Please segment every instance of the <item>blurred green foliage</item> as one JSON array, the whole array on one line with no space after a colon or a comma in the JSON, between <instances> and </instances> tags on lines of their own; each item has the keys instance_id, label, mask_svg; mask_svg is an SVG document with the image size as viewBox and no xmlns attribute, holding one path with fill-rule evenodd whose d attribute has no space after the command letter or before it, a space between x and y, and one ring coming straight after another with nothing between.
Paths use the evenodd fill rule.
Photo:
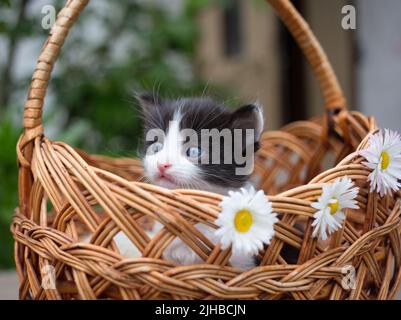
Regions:
<instances>
[{"instance_id":1,"label":"blurred green foliage","mask_svg":"<svg viewBox=\"0 0 401 320\"><path fill-rule=\"evenodd\" d=\"M3 6L10 6L10 0L0 0L0 5Z\"/></svg>"},{"instance_id":2,"label":"blurred green foliage","mask_svg":"<svg viewBox=\"0 0 401 320\"><path fill-rule=\"evenodd\" d=\"M50 138L62 140L88 151L118 155L135 155L141 128L137 115L133 92L151 90L163 96L194 95L201 94L206 85L196 77L192 64L197 38L196 13L211 2L207 0L193 0L183 1L183 8L177 12L171 12L159 3L163 1L142 1L138 0L112 1L95 0L91 2L71 32L64 46L50 83L49 94L45 104L45 123L46 133ZM15 151L16 142L21 131L22 108L32 70L26 70L26 74L16 77L13 72L16 67L16 55L26 39L42 44L48 32L40 27L43 16L40 9L34 6L34 0L0 0L0 40L6 44L5 61L0 62L0 268L13 267L12 242L9 226L14 209L18 205L17 184L17 169ZM65 1L56 0L52 2L58 12L62 7ZM40 53L32 52L32 61Z\"/></svg>"},{"instance_id":3,"label":"blurred green foliage","mask_svg":"<svg viewBox=\"0 0 401 320\"><path fill-rule=\"evenodd\" d=\"M14 128L7 115L0 123L0 182L0 201L1 199L0 208L0 267L7 267L11 266L12 250L12 240L9 229L10 218L13 212L13 210L18 204L18 194L17 190L18 184L16 165L15 148L19 135L19 131Z\"/></svg>"},{"instance_id":4,"label":"blurred green foliage","mask_svg":"<svg viewBox=\"0 0 401 320\"><path fill-rule=\"evenodd\" d=\"M184 7L181 14L169 15L161 6L144 5L145 1L122 1L110 3L110 10L114 15L106 15L89 7L75 29L85 28L86 16L93 15L100 26L106 26L104 39L89 48L85 48L87 39L83 33L72 33L71 38L67 40L64 50L70 54L60 61L58 73L52 79L52 87L62 100L68 112L66 126L75 123L77 118L89 119L91 128L96 133L90 136L83 136L74 144L89 151L99 151L99 143L102 152L135 153L140 129L134 98L134 91L151 90L163 96L192 95L197 94L203 90L205 84L193 75L191 62L196 42L195 13L209 1L201 0L184 1ZM76 52L85 52L84 55L75 55ZM121 54L121 50L128 51Z\"/></svg>"}]
</instances>

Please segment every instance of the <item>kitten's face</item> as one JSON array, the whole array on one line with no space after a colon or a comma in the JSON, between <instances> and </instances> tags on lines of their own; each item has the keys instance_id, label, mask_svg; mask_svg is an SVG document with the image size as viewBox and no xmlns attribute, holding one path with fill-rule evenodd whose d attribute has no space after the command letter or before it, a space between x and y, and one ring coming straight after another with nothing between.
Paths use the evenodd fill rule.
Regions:
<instances>
[{"instance_id":1,"label":"kitten's face","mask_svg":"<svg viewBox=\"0 0 401 320\"><path fill-rule=\"evenodd\" d=\"M154 99L151 95L140 95L139 99L142 107L142 115L144 120L145 138L145 155L143 159L143 164L145 176L151 183L167 188L191 188L207 190L218 192L225 189L242 187L249 178L250 174L237 174L236 169L240 167L238 159L231 155L231 164L227 163L225 151L238 146L245 153L245 135L240 136L238 142L234 139L225 143L221 142L217 148L213 148L214 144L210 141L209 146L203 144L204 139L201 130L206 129L217 129L219 133L224 129L232 135L235 129L254 129L254 134L251 147L253 161L253 153L258 146L258 141L263 128L263 117L259 107L252 105L243 107L232 113L223 104L219 104L208 98L188 98L171 101L162 101ZM188 132L193 133L189 139Z\"/></svg>"}]
</instances>

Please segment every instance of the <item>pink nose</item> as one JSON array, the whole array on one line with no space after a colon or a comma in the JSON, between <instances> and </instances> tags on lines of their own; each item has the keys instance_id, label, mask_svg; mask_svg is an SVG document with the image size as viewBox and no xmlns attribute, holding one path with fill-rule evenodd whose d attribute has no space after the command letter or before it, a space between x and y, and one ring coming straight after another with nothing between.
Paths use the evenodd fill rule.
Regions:
<instances>
[{"instance_id":1,"label":"pink nose","mask_svg":"<svg viewBox=\"0 0 401 320\"><path fill-rule=\"evenodd\" d=\"M158 171L159 169L160 173L164 173L166 170L167 169L172 166L170 163L157 163Z\"/></svg>"}]
</instances>

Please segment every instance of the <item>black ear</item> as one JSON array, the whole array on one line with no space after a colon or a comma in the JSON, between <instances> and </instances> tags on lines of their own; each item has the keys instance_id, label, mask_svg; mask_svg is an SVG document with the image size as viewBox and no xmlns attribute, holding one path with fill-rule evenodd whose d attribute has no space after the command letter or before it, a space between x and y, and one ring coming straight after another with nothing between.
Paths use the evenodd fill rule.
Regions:
<instances>
[{"instance_id":1,"label":"black ear","mask_svg":"<svg viewBox=\"0 0 401 320\"><path fill-rule=\"evenodd\" d=\"M264 128L264 120L263 113L261 107L257 104L249 104L251 105L246 105L238 109L232 113L231 120L231 125L232 129L243 129L241 130L250 129L254 129L254 140L255 146L257 146Z\"/></svg>"},{"instance_id":2,"label":"black ear","mask_svg":"<svg viewBox=\"0 0 401 320\"><path fill-rule=\"evenodd\" d=\"M163 119L161 109L162 101L157 97L151 93L143 92L145 93L136 93L135 96L139 103L140 107L140 115L143 121L145 131L146 131L154 127L158 127L163 128Z\"/></svg>"},{"instance_id":3,"label":"black ear","mask_svg":"<svg viewBox=\"0 0 401 320\"><path fill-rule=\"evenodd\" d=\"M149 110L149 111L156 107L160 106L161 104L161 102L158 96L156 96L152 93L148 92L142 92L140 93L135 93L135 96L139 103L143 111Z\"/></svg>"}]
</instances>

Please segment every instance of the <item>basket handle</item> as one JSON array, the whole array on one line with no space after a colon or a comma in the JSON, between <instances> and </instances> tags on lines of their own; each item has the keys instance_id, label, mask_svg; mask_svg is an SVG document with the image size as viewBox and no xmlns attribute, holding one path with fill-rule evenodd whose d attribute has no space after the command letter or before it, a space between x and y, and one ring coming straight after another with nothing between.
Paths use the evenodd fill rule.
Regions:
<instances>
[{"instance_id":1,"label":"basket handle","mask_svg":"<svg viewBox=\"0 0 401 320\"><path fill-rule=\"evenodd\" d=\"M324 104L326 111L331 112L338 110L346 109L347 107L344 95L334 71L323 49L307 23L293 5L290 0L267 0L274 9L286 26L298 44L310 65L314 75L318 82L324 99Z\"/></svg>"},{"instance_id":2,"label":"basket handle","mask_svg":"<svg viewBox=\"0 0 401 320\"><path fill-rule=\"evenodd\" d=\"M62 46L67 35L70 29L80 14L88 4L89 0L68 0L64 8L60 11L41 52L35 70L33 74L27 99L24 109L24 113L23 126L25 130L24 134L19 142L19 147L22 149L35 138L43 134L42 119L42 110L48 84L54 64L58 57ZM301 48L311 66L315 76L319 83L324 98L326 110L346 109L346 104L345 99L335 74L327 57L308 25L289 0L267 0L277 12Z\"/></svg>"},{"instance_id":3,"label":"basket handle","mask_svg":"<svg viewBox=\"0 0 401 320\"><path fill-rule=\"evenodd\" d=\"M25 130L19 142L19 146L22 150L30 141L43 134L42 119L42 112L45 96L53 67L59 55L62 46L67 36L70 29L77 19L79 15L84 9L90 0L67 0L65 6L59 13L55 22L43 47L37 62L35 70L32 77L27 99L24 108L23 126Z\"/></svg>"}]
</instances>

